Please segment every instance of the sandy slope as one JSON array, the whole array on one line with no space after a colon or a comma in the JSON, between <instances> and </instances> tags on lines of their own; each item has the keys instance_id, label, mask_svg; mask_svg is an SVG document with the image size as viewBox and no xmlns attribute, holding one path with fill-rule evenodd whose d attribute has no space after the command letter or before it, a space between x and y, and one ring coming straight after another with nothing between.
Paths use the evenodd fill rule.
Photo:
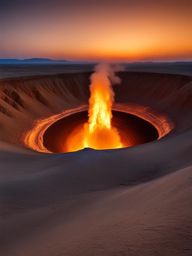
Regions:
<instances>
[{"instance_id":1,"label":"sandy slope","mask_svg":"<svg viewBox=\"0 0 192 256\"><path fill-rule=\"evenodd\" d=\"M192 187L192 120L191 116L192 106L192 90L190 77L150 74L122 74L122 85L116 88L117 101L122 104L130 102L151 108L158 114L166 114L174 124L174 129L170 134L160 140L127 149L108 151L100 151L86 150L71 154L41 154L24 148L21 140L22 134L33 126L34 120L47 117L86 102L88 95L88 74L66 75L30 79L2 80L0 87L1 98L0 103L0 139L0 195L1 255L6 256L88 256L97 256L120 255L133 256L142 255L146 256L155 255L167 256L174 255L192 255L192 209L191 205Z\"/></svg>"}]
</instances>

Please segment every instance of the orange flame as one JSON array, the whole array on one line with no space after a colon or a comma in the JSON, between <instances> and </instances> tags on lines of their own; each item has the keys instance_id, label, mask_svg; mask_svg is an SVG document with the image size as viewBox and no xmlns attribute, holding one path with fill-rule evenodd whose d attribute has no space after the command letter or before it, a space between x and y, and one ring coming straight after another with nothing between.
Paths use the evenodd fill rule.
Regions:
<instances>
[{"instance_id":1,"label":"orange flame","mask_svg":"<svg viewBox=\"0 0 192 256\"><path fill-rule=\"evenodd\" d=\"M81 126L76 128L69 136L66 143L67 152L76 151L84 148L103 149L122 148L123 146L121 139L118 132L116 128L112 126L111 119L112 121L112 107L114 99L114 93L111 84L111 80L116 83L120 82L119 78L115 76L113 71L109 65L103 64L97 66L96 71L91 77L91 81L90 90L91 95L89 101L89 118L88 122Z\"/></svg>"}]
</instances>

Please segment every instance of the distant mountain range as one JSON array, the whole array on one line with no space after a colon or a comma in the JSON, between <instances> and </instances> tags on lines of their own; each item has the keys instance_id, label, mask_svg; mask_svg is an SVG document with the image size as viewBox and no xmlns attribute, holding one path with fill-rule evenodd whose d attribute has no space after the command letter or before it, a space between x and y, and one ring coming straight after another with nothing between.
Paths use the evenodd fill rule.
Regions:
<instances>
[{"instance_id":1,"label":"distant mountain range","mask_svg":"<svg viewBox=\"0 0 192 256\"><path fill-rule=\"evenodd\" d=\"M99 63L95 61L91 61L65 60L60 60L45 58L37 58L19 59L13 59L15 58L9 59L1 59L0 57L0 64L42 64L94 64ZM160 66L165 64L168 65L191 65L192 63L192 61L142 61L132 62L129 61L122 63L123 64L131 66L142 66L151 65Z\"/></svg>"},{"instance_id":2,"label":"distant mountain range","mask_svg":"<svg viewBox=\"0 0 192 256\"><path fill-rule=\"evenodd\" d=\"M31 58L29 59L0 59L0 64L57 64L61 63L61 64L71 62L67 60L55 60L47 58Z\"/></svg>"}]
</instances>

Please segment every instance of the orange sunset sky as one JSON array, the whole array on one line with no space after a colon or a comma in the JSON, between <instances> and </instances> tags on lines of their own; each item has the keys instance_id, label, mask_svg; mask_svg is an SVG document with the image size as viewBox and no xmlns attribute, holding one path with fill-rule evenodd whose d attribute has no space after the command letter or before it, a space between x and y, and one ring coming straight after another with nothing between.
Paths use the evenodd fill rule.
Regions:
<instances>
[{"instance_id":1,"label":"orange sunset sky","mask_svg":"<svg viewBox=\"0 0 192 256\"><path fill-rule=\"evenodd\" d=\"M94 60L100 59L137 60L192 60L192 1L183 0L179 1L175 0L159 1L137 0L133 1L129 0L125 1L121 0L116 1L74 0L67 1L55 0L56 1L44 0L17 0L13 1L0 1L0 58L17 58L40 57L46 57L58 59L71 59Z\"/></svg>"}]
</instances>

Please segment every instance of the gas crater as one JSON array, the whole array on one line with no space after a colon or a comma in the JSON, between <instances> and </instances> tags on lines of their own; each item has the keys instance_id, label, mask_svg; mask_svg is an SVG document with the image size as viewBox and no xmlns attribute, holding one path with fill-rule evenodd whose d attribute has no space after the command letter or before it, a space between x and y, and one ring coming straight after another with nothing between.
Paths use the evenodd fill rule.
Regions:
<instances>
[{"instance_id":1,"label":"gas crater","mask_svg":"<svg viewBox=\"0 0 192 256\"><path fill-rule=\"evenodd\" d=\"M90 77L91 73L90 72L80 73L21 78L3 79L0 82L1 99L0 100L1 130L0 137L1 141L13 146L24 150L29 149L36 152L49 153L56 153L76 151L67 148L66 143L71 135L77 127L88 121L89 111L88 103L90 96ZM111 111L112 115L111 124L117 129L123 144L122 148L131 147L150 142L168 138L187 131L192 126L191 117L191 76L132 72L118 72L121 82L113 87L115 98ZM105 149L110 149L116 147L106 147Z\"/></svg>"}]
</instances>

